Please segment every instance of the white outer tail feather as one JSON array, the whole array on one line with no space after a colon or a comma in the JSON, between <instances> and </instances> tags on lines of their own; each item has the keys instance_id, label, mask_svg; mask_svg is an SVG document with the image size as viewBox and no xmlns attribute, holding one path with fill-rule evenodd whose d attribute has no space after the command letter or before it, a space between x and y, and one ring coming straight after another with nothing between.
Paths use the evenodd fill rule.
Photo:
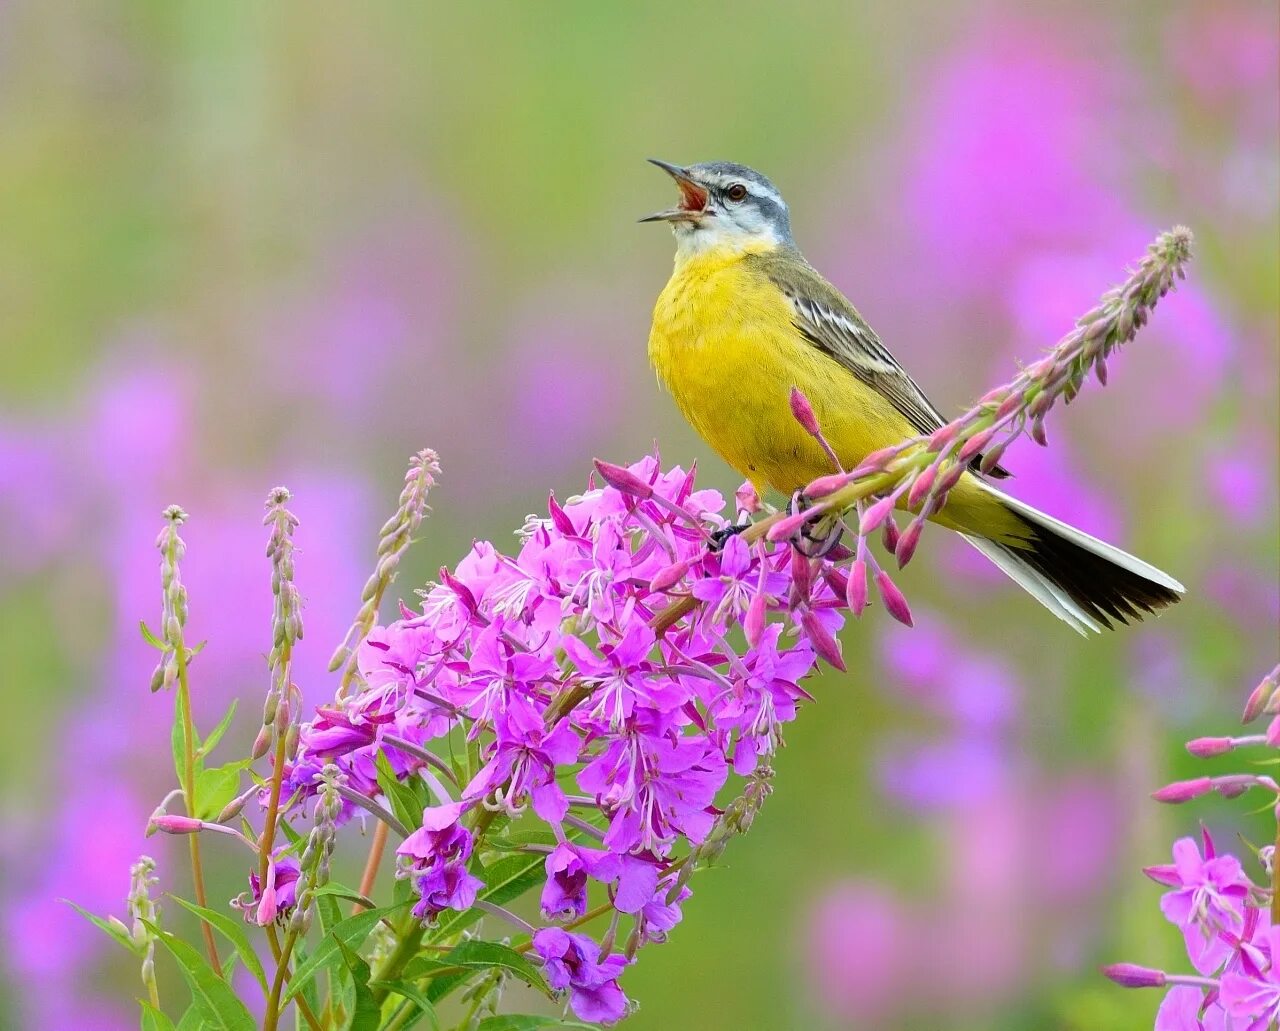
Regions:
<instances>
[{"instance_id":1,"label":"white outer tail feather","mask_svg":"<svg viewBox=\"0 0 1280 1031\"><path fill-rule=\"evenodd\" d=\"M1100 632L1103 628L1063 591L1018 557L1017 552L988 539L962 534L965 539L1051 612L1085 637L1089 631ZM1036 509L981 481L981 488L999 498L1010 508L1029 522L1045 529L1124 569L1178 593L1185 593L1184 586L1166 573L1119 549Z\"/></svg>"}]
</instances>

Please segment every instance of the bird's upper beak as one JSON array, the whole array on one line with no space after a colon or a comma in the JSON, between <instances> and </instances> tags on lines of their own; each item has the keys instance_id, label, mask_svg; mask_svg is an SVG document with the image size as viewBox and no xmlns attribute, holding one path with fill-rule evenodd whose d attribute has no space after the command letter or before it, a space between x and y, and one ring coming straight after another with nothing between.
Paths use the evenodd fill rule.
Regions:
<instances>
[{"instance_id":1,"label":"bird's upper beak","mask_svg":"<svg viewBox=\"0 0 1280 1031\"><path fill-rule=\"evenodd\" d=\"M666 221L670 222L697 221L706 213L709 191L693 179L685 168L664 161L650 158L650 162L668 173L675 181L681 192L681 199L678 207L654 213L639 220L641 222Z\"/></svg>"}]
</instances>

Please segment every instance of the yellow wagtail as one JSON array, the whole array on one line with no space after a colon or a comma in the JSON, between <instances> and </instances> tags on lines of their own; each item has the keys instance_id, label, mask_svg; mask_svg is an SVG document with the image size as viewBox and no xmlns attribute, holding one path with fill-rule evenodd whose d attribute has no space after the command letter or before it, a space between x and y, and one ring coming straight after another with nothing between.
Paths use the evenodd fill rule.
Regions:
<instances>
[{"instance_id":1,"label":"yellow wagtail","mask_svg":"<svg viewBox=\"0 0 1280 1031\"><path fill-rule=\"evenodd\" d=\"M674 273L656 302L649 345L650 362L691 425L729 465L750 480L762 497L767 488L788 495L832 470L829 457L794 418L789 397L794 385L809 399L823 432L844 468L854 468L871 452L938 429L946 421L846 298L809 264L793 242L787 205L768 178L742 165L719 161L683 167L654 160L680 187L680 204L641 220L670 222L677 242ZM1184 587L1159 569L1000 492L976 472L969 472L950 493L945 507L931 517L935 523L956 531L1058 617L1083 634L1177 602Z\"/></svg>"}]
</instances>

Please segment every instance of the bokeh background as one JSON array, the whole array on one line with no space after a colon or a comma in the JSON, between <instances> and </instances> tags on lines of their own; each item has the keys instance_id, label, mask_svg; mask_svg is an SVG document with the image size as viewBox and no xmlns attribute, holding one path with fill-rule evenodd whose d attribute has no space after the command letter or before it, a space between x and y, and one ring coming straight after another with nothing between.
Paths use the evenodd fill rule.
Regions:
<instances>
[{"instance_id":1,"label":"bokeh background","mask_svg":"<svg viewBox=\"0 0 1280 1031\"><path fill-rule=\"evenodd\" d=\"M136 629L160 610L154 538L165 503L185 505L194 634L210 642L197 667L198 709L207 726L234 696L244 700L231 740L248 746L264 689L270 600L259 515L266 490L281 481L295 490L306 623L300 682L313 703L332 694L322 666L350 617L408 454L430 444L446 466L433 517L397 590L404 595L480 537L508 545L524 514L581 486L593 455L631 461L653 446L728 490L736 480L682 424L645 365L649 309L670 268L670 235L635 218L669 202L670 184L642 158L742 160L771 174L790 198L797 237L813 261L847 292L944 410L953 411L1055 341L1160 229L1185 221L1198 236L1192 275L1097 388L1051 421L1051 448L1011 452L1017 493L1169 569L1189 585L1189 599L1159 622L1081 642L966 549L934 533L903 579L919 625L908 633L875 611L844 637L852 673L822 678L778 760L777 790L751 834L698 882L684 924L624 977L643 1029L1133 1029L1149 1023L1157 997L1113 988L1095 973L1099 961L1177 962L1181 944L1140 872L1202 818L1224 838L1268 833L1223 805L1163 811L1146 798L1156 784L1200 770L1179 742L1233 725L1245 692L1275 660L1280 602L1276 480L1280 22L1274 3L815 3L269 4L10 0L0 5L0 697L8 728L0 755L1 1025L42 1029L135 1027L135 968L56 899L122 914L131 859L156 853L165 885L185 885L181 852L141 830L169 781L164 740L170 700L146 692L152 657ZM241 891L241 866L214 848L213 896Z\"/></svg>"}]
</instances>

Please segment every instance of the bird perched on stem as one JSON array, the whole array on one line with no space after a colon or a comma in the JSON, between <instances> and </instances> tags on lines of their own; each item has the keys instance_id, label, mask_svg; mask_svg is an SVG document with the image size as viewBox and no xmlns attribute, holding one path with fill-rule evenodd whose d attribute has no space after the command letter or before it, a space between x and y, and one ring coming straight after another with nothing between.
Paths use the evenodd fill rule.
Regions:
<instances>
[{"instance_id":1,"label":"bird perched on stem","mask_svg":"<svg viewBox=\"0 0 1280 1031\"><path fill-rule=\"evenodd\" d=\"M845 297L807 262L792 238L788 207L776 187L762 174L736 163L714 162L684 167L652 160L672 177L681 193L678 205L640 220L669 222L677 242L674 273L656 302L649 346L650 362L693 428L763 496L769 489L788 497L833 469L827 443L840 465L851 470L873 452L940 429L947 421ZM1178 601L1185 588L1173 578L1145 562L1021 502L991 484L1009 474L976 454L970 468L949 492L944 508L929 514L930 521L956 531L1057 616L1082 633L1137 618ZM822 432L816 437L796 420L791 399L796 389L808 400Z\"/></svg>"}]
</instances>

